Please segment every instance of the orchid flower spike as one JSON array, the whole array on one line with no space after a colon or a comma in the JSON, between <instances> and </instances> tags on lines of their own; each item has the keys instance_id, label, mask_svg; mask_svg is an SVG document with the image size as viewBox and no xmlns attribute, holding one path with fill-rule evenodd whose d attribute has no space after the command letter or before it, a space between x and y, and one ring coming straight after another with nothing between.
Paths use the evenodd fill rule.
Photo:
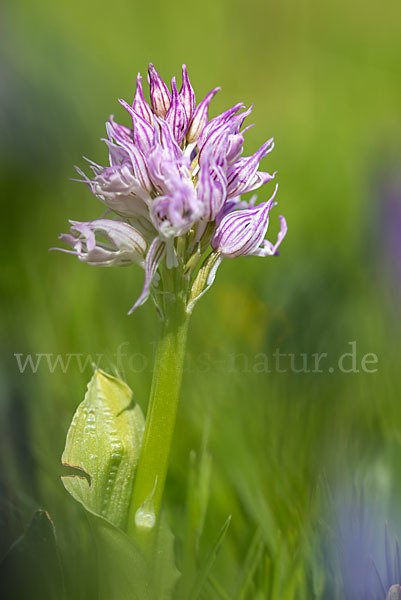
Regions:
<instances>
[{"instance_id":1,"label":"orchid flower spike","mask_svg":"<svg viewBox=\"0 0 401 600\"><path fill-rule=\"evenodd\" d=\"M133 102L120 101L128 114L127 125L117 124L112 116L106 124L107 144L109 164L105 167L88 160L91 177L77 167L81 180L107 209L107 217L88 222L71 221L71 233L61 235L60 239L73 248L62 251L76 255L82 261L94 266L123 266L135 263L145 270L145 279L143 291L129 313L152 297L162 314L164 302L178 294L183 294L189 313L197 301L213 283L217 269L223 259L244 256L275 256L288 228L284 217L280 216L280 230L276 242L266 240L271 210L276 204L277 184L270 200L257 204L254 196L249 202L241 196L270 182L277 174L259 170L259 164L274 148L273 138L268 139L253 155L243 156L244 135L249 126L243 129L243 123L252 111L239 102L213 119L209 119L209 108L212 100L220 88L214 87L198 104L184 64L182 68L182 80L180 88L173 76L170 89L151 63L148 70L150 102L146 100L140 73ZM180 270L181 277L160 277L165 270ZM180 281L181 289L168 289L172 281Z\"/></svg>"}]
</instances>

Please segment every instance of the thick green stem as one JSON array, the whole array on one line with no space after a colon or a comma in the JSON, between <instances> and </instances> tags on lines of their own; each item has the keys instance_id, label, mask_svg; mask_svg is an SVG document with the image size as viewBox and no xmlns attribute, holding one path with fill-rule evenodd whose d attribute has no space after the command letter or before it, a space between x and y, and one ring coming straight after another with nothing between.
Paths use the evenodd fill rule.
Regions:
<instances>
[{"instance_id":1,"label":"thick green stem","mask_svg":"<svg viewBox=\"0 0 401 600\"><path fill-rule=\"evenodd\" d=\"M160 510L168 466L173 433L175 425L183 368L188 322L184 297L179 294L166 303L166 310L161 337L157 351L143 442L135 478L133 494L130 507L129 515L128 534L135 536L138 529L153 528L158 518Z\"/></svg>"}]
</instances>

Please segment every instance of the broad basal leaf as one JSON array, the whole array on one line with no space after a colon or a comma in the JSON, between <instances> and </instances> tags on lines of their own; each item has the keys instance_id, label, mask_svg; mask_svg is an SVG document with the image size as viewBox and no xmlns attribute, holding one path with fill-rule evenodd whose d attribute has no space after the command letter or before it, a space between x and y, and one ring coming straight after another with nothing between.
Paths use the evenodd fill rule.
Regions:
<instances>
[{"instance_id":1,"label":"broad basal leaf","mask_svg":"<svg viewBox=\"0 0 401 600\"><path fill-rule=\"evenodd\" d=\"M84 401L78 407L67 435L66 445L62 458L63 465L77 468L83 471L83 475L66 475L61 477L67 491L88 510L103 517L119 528L124 529L127 519L127 513L133 484L134 474L140 451L144 427L144 418L140 407L133 402L133 393L125 383L97 368L88 386Z\"/></svg>"}]
</instances>

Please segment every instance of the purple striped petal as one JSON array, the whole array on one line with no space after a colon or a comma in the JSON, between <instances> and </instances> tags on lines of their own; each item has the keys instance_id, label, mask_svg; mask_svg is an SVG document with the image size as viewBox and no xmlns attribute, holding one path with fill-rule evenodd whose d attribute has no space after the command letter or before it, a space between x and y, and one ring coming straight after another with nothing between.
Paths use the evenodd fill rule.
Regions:
<instances>
[{"instance_id":1,"label":"purple striped petal","mask_svg":"<svg viewBox=\"0 0 401 600\"><path fill-rule=\"evenodd\" d=\"M237 115L235 115L230 118L230 123L232 128L231 133L234 134L238 134L245 120L251 113L253 109L253 105L251 105L248 109ZM250 126L245 129L249 129L252 125L250 125Z\"/></svg>"},{"instance_id":2,"label":"purple striped petal","mask_svg":"<svg viewBox=\"0 0 401 600\"><path fill-rule=\"evenodd\" d=\"M239 103L234 106L226 111L215 117L204 126L199 137L198 148L201 150L212 134L218 130L228 122L231 118L236 113L242 108L244 108L244 103ZM234 131L230 131L230 133L234 133Z\"/></svg>"},{"instance_id":3,"label":"purple striped petal","mask_svg":"<svg viewBox=\"0 0 401 600\"><path fill-rule=\"evenodd\" d=\"M237 211L241 209L248 209L254 207L257 199L257 195L253 195L249 200L241 200L241 196L232 197L229 199L227 199L222 208L222 209L216 218L216 227L218 227L225 216L233 211Z\"/></svg>"},{"instance_id":4,"label":"purple striped petal","mask_svg":"<svg viewBox=\"0 0 401 600\"><path fill-rule=\"evenodd\" d=\"M183 153L181 149L174 138L172 130L165 120L158 119L159 130L159 135L160 143L161 147L168 152L169 156L178 160L181 160L183 157Z\"/></svg>"},{"instance_id":5,"label":"purple striped petal","mask_svg":"<svg viewBox=\"0 0 401 600\"><path fill-rule=\"evenodd\" d=\"M142 85L142 78L139 72L137 78L137 86L135 95L132 106L133 110L140 116L149 123L153 125L153 114L149 106L144 97Z\"/></svg>"},{"instance_id":6,"label":"purple striped petal","mask_svg":"<svg viewBox=\"0 0 401 600\"><path fill-rule=\"evenodd\" d=\"M109 121L114 132L120 137L126 140L126 141L133 142L133 132L130 128L123 125L119 124L114 121L114 115L110 115L109 120Z\"/></svg>"},{"instance_id":7,"label":"purple striped petal","mask_svg":"<svg viewBox=\"0 0 401 600\"><path fill-rule=\"evenodd\" d=\"M198 177L198 182L196 188L197 197L203 206L203 213L202 217L208 221L214 221L221 210L227 198L227 181L224 169L214 162L211 156L208 160L204 160L200 169Z\"/></svg>"},{"instance_id":8,"label":"purple striped petal","mask_svg":"<svg viewBox=\"0 0 401 600\"><path fill-rule=\"evenodd\" d=\"M276 186L274 193L268 202L265 202L253 208L231 212L222 219L214 234L212 241L212 245L213 249L219 252L222 256L230 258L241 256L258 255L269 225L269 214L273 205L278 186Z\"/></svg>"},{"instance_id":9,"label":"purple striped petal","mask_svg":"<svg viewBox=\"0 0 401 600\"><path fill-rule=\"evenodd\" d=\"M238 134L234 135L233 134L228 136L228 145L226 155L227 164L231 165L237 161L240 157L243 151L243 146L244 138L242 134Z\"/></svg>"},{"instance_id":10,"label":"purple striped petal","mask_svg":"<svg viewBox=\"0 0 401 600\"><path fill-rule=\"evenodd\" d=\"M160 146L155 146L152 150L148 157L148 161L147 162L149 175L154 188L159 194L165 194L171 192L171 185L170 183L173 178L179 178L179 172L175 161L171 159Z\"/></svg>"},{"instance_id":11,"label":"purple striped petal","mask_svg":"<svg viewBox=\"0 0 401 600\"><path fill-rule=\"evenodd\" d=\"M195 94L190 82L185 63L182 66L182 86L179 93L179 97L180 101L184 107L188 123L190 123L193 114L195 109Z\"/></svg>"},{"instance_id":12,"label":"purple striped petal","mask_svg":"<svg viewBox=\"0 0 401 600\"><path fill-rule=\"evenodd\" d=\"M160 117L165 117L170 106L171 96L167 86L156 70L152 63L150 63L148 69L148 80L150 87L150 95L153 112Z\"/></svg>"},{"instance_id":13,"label":"purple striped petal","mask_svg":"<svg viewBox=\"0 0 401 600\"><path fill-rule=\"evenodd\" d=\"M82 181L86 183L92 193L104 203L107 207L123 217L147 216L148 211L147 207L147 203L150 199L149 193L144 189L139 181L135 178L129 165L123 164L124 165L113 166L97 169L95 177L91 180L78 168L76 168L78 173L83 177Z\"/></svg>"},{"instance_id":14,"label":"purple striped petal","mask_svg":"<svg viewBox=\"0 0 401 600\"><path fill-rule=\"evenodd\" d=\"M255 154L249 157L241 158L228 169L228 197L246 193L253 190L262 185L264 178L257 176L257 170L261 159L273 150L274 147L273 137L261 146ZM270 179L274 177L269 175Z\"/></svg>"},{"instance_id":15,"label":"purple striped petal","mask_svg":"<svg viewBox=\"0 0 401 600\"><path fill-rule=\"evenodd\" d=\"M274 179L277 173L277 171L275 171L271 174L267 172L257 171L254 178L253 183L254 184L247 186L246 191L241 193L244 193L252 191L253 191L258 188Z\"/></svg>"},{"instance_id":16,"label":"purple striped petal","mask_svg":"<svg viewBox=\"0 0 401 600\"><path fill-rule=\"evenodd\" d=\"M156 237L151 244L146 257L145 268L145 277L144 286L138 299L129 311L128 315L132 314L134 310L145 303L149 297L152 283L153 283L159 265L165 254L165 243L157 237Z\"/></svg>"},{"instance_id":17,"label":"purple striped petal","mask_svg":"<svg viewBox=\"0 0 401 600\"><path fill-rule=\"evenodd\" d=\"M148 174L146 166L145 158L139 149L133 144L120 137L117 133L113 131L109 123L107 122L106 127L110 139L111 135L114 138L126 153L132 165L134 175L140 182L144 190L148 192L152 191L152 186ZM109 144L109 141L105 140Z\"/></svg>"},{"instance_id":18,"label":"purple striped petal","mask_svg":"<svg viewBox=\"0 0 401 600\"><path fill-rule=\"evenodd\" d=\"M202 164L205 156L213 155L215 161L226 170L227 166L227 154L229 142L229 136L230 128L229 124L225 124L213 131L208 138L199 153L199 163Z\"/></svg>"},{"instance_id":19,"label":"purple striped petal","mask_svg":"<svg viewBox=\"0 0 401 600\"><path fill-rule=\"evenodd\" d=\"M154 143L151 151L147 159L148 172L151 180L156 191L163 195L173 193L176 188L181 186L181 184L190 185L190 193L193 193L193 185L191 181L191 173L189 170L189 158L185 156L173 138L170 126L163 120L156 118Z\"/></svg>"},{"instance_id":20,"label":"purple striped petal","mask_svg":"<svg viewBox=\"0 0 401 600\"><path fill-rule=\"evenodd\" d=\"M164 120L170 125L174 138L179 146L182 142L185 136L188 124L188 120L184 106L180 100L174 76L171 83L172 95L171 104Z\"/></svg>"},{"instance_id":21,"label":"purple striped petal","mask_svg":"<svg viewBox=\"0 0 401 600\"><path fill-rule=\"evenodd\" d=\"M143 154L147 155L153 143L154 131L152 125L138 114L133 109L126 101L120 99L119 101L124 108L129 112L132 118L133 124L133 141L136 146L140 149Z\"/></svg>"},{"instance_id":22,"label":"purple striped petal","mask_svg":"<svg viewBox=\"0 0 401 600\"><path fill-rule=\"evenodd\" d=\"M193 115L192 121L189 128L187 135L187 142L192 143L198 140L204 128L208 121L208 113L209 105L214 96L222 89L220 87L216 87L207 94L206 96L196 108Z\"/></svg>"},{"instance_id":23,"label":"purple striped petal","mask_svg":"<svg viewBox=\"0 0 401 600\"><path fill-rule=\"evenodd\" d=\"M114 140L120 139L127 143L132 143L132 131L129 129L131 136L126 135L128 129L114 122L114 119L110 118L110 122L106 122L106 130L108 137L107 139L103 138L101 139L108 145L109 155L109 161L111 166L115 165L119 165L128 160L129 160L129 156L126 150L122 147L114 143ZM93 165L93 161L88 161Z\"/></svg>"}]
</instances>

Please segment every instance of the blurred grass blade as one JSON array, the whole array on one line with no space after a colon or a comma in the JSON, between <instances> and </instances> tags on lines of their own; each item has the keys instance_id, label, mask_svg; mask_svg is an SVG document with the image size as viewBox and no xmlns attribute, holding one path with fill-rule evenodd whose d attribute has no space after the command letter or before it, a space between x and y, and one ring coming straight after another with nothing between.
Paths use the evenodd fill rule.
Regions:
<instances>
[{"instance_id":1,"label":"blurred grass blade","mask_svg":"<svg viewBox=\"0 0 401 600\"><path fill-rule=\"evenodd\" d=\"M55 534L54 526L48 513L43 510L38 510L34 515L26 531L13 545L0 563L0 598L18 600L24 600L28 598L34 600L61 600L64 596L63 576Z\"/></svg>"},{"instance_id":2,"label":"blurred grass blade","mask_svg":"<svg viewBox=\"0 0 401 600\"><path fill-rule=\"evenodd\" d=\"M212 461L211 456L204 445L198 461L195 451L191 451L190 456L190 462L187 497L187 521L186 544L186 556L196 559L198 553L199 541L203 531L209 498Z\"/></svg>"},{"instance_id":3,"label":"blurred grass blade","mask_svg":"<svg viewBox=\"0 0 401 600\"><path fill-rule=\"evenodd\" d=\"M226 592L219 582L216 579L213 575L209 575L209 585L211 589L216 596L216 599L221 600L231 600L231 599Z\"/></svg>"},{"instance_id":4,"label":"blurred grass blade","mask_svg":"<svg viewBox=\"0 0 401 600\"><path fill-rule=\"evenodd\" d=\"M191 451L190 456L190 466L187 499L187 551L196 557L198 552L199 540L203 532L210 492L210 482L212 467L212 459L207 447L207 431L205 431L203 438L201 453L198 461L195 451Z\"/></svg>"},{"instance_id":5,"label":"blurred grass blade","mask_svg":"<svg viewBox=\"0 0 401 600\"><path fill-rule=\"evenodd\" d=\"M215 560L218 554L228 529L231 519L231 514L227 519L220 531L214 543L210 549L205 559L204 564L200 567L196 581L189 596L190 600L197 600L207 580Z\"/></svg>"},{"instance_id":6,"label":"blurred grass blade","mask_svg":"<svg viewBox=\"0 0 401 600\"><path fill-rule=\"evenodd\" d=\"M256 570L261 560L264 544L262 533L260 528L258 528L255 533L246 556L243 567L241 571L240 579L236 596L237 600L244 600Z\"/></svg>"},{"instance_id":7,"label":"blurred grass blade","mask_svg":"<svg viewBox=\"0 0 401 600\"><path fill-rule=\"evenodd\" d=\"M175 563L174 542L174 536L171 530L164 513L162 513L158 528L158 532L152 562L152 577L153 585L152 600L169 600L176 597L173 594L174 588L180 576L180 573L177 568Z\"/></svg>"},{"instance_id":8,"label":"blurred grass blade","mask_svg":"<svg viewBox=\"0 0 401 600\"><path fill-rule=\"evenodd\" d=\"M78 407L67 435L66 445L62 458L63 465L80 469L89 476L90 483L86 477L77 475L64 475L61 480L68 492L89 511L106 519L116 526L125 529L135 470L140 451L144 426L144 419L140 406L133 404L133 393L124 382L102 371L97 369L88 385L88 389L84 400Z\"/></svg>"}]
</instances>

